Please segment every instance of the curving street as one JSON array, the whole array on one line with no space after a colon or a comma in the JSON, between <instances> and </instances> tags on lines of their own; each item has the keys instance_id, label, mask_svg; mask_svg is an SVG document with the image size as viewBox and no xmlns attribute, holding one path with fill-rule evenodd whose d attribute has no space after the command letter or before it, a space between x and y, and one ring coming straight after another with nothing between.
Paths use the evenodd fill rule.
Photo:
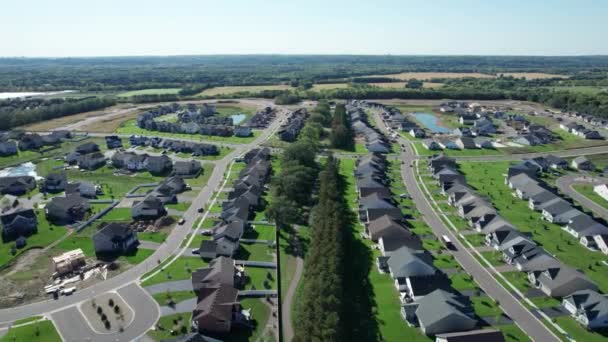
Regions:
<instances>
[{"instance_id":1,"label":"curving street","mask_svg":"<svg viewBox=\"0 0 608 342\"><path fill-rule=\"evenodd\" d=\"M608 179L578 175L569 175L558 178L556 181L556 185L560 191L581 204L586 208L590 209L597 215L608 221L608 209L600 205L574 189L572 185L579 184L588 184L595 185L608 183Z\"/></svg>"},{"instance_id":2,"label":"curving street","mask_svg":"<svg viewBox=\"0 0 608 342\"><path fill-rule=\"evenodd\" d=\"M87 334L92 333L84 340L105 341L129 341L144 334L157 322L159 309L156 303L138 284L140 277L156 267L158 263L181 252L181 244L188 234L192 232L194 222L199 215L198 208L207 206L215 191L222 183L225 173L233 159L258 146L272 136L284 121L287 111L283 108L279 108L276 119L253 142L232 146L236 149L220 160L214 161L215 167L207 183L192 202L189 208L183 215L187 223L175 227L164 243L160 245L149 258L116 276L76 292L72 295L61 297L57 300L50 299L25 305L0 310L0 322L4 323L47 313L51 316L64 340L73 341L82 341ZM77 304L106 292L115 290L128 292L124 297L127 302L137 313L138 319L128 326L123 333L110 337L100 335L86 329L79 324L74 324L78 312L74 310ZM137 291L142 291L146 295L137 295Z\"/></svg>"}]
</instances>

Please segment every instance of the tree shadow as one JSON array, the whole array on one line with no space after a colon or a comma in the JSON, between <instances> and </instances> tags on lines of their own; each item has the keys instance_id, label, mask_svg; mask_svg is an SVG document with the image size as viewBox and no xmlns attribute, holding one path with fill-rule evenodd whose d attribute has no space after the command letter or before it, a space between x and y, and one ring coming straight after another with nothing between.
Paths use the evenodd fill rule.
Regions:
<instances>
[{"instance_id":1,"label":"tree shadow","mask_svg":"<svg viewBox=\"0 0 608 342\"><path fill-rule=\"evenodd\" d=\"M344 228L344 254L343 301L343 314L342 321L344 325L344 340L361 341L376 341L381 340L378 320L375 314L377 305L372 285L370 281L369 275L373 265L373 257L371 249L357 237L359 233L356 229L356 218L355 213L348 209L347 204L343 210L348 224ZM347 186L347 180L340 174L339 179L339 187L342 198L346 198L345 193Z\"/></svg>"}]
</instances>

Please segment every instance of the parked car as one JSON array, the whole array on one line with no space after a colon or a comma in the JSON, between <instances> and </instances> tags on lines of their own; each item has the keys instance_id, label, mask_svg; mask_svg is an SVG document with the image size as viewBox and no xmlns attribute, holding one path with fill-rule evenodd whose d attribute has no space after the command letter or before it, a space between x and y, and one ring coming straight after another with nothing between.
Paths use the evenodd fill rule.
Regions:
<instances>
[{"instance_id":1,"label":"parked car","mask_svg":"<svg viewBox=\"0 0 608 342\"><path fill-rule=\"evenodd\" d=\"M185 218L181 218L178 222L179 225L183 225L186 221Z\"/></svg>"},{"instance_id":2,"label":"parked car","mask_svg":"<svg viewBox=\"0 0 608 342\"><path fill-rule=\"evenodd\" d=\"M67 296L71 295L72 294L76 291L76 287L68 287L70 288L65 288L61 290L61 294Z\"/></svg>"}]
</instances>

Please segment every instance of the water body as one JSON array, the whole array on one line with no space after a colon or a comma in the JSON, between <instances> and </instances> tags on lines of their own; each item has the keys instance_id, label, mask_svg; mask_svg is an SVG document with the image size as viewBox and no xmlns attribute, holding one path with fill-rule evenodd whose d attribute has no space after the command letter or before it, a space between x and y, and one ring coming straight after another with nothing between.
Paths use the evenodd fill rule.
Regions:
<instances>
[{"instance_id":1,"label":"water body","mask_svg":"<svg viewBox=\"0 0 608 342\"><path fill-rule=\"evenodd\" d=\"M452 130L444 126L441 126L438 118L435 114L427 113L412 113L417 119L419 121L427 128L433 133L450 133Z\"/></svg>"},{"instance_id":2,"label":"water body","mask_svg":"<svg viewBox=\"0 0 608 342\"><path fill-rule=\"evenodd\" d=\"M71 93L76 91L72 90L64 90L66 91L44 92L0 92L0 100L4 99L17 98L21 98L37 96L46 96L67 93Z\"/></svg>"},{"instance_id":3,"label":"water body","mask_svg":"<svg viewBox=\"0 0 608 342\"><path fill-rule=\"evenodd\" d=\"M231 116L234 125L238 125L239 124L246 119L246 115L244 114L235 114L231 115Z\"/></svg>"},{"instance_id":4,"label":"water body","mask_svg":"<svg viewBox=\"0 0 608 342\"><path fill-rule=\"evenodd\" d=\"M43 178L37 175L36 169L36 165L31 162L27 162L18 166L10 167L0 170L0 177L8 177L27 176L31 176L37 179L41 179Z\"/></svg>"}]
</instances>

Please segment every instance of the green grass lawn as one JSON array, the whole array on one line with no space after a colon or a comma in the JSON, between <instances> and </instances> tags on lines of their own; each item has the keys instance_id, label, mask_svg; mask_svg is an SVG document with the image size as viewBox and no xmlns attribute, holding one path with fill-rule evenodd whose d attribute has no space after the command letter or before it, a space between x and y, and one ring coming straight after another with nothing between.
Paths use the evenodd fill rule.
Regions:
<instances>
[{"instance_id":1,"label":"green grass lawn","mask_svg":"<svg viewBox=\"0 0 608 342\"><path fill-rule=\"evenodd\" d=\"M446 254L442 254L440 255L436 255L434 258L433 263L435 267L440 268L459 268L459 264L458 263L452 255Z\"/></svg>"},{"instance_id":2,"label":"green grass lawn","mask_svg":"<svg viewBox=\"0 0 608 342\"><path fill-rule=\"evenodd\" d=\"M600 93L607 93L608 91L608 87L596 86L554 86L552 87L546 87L548 88L557 91L564 91L592 95Z\"/></svg>"},{"instance_id":3,"label":"green grass lawn","mask_svg":"<svg viewBox=\"0 0 608 342\"><path fill-rule=\"evenodd\" d=\"M571 317L559 317L555 319L556 323L570 335L571 337L577 341L591 342L595 342L606 341L606 337L598 332L591 331L587 330L578 323Z\"/></svg>"},{"instance_id":4,"label":"green grass lawn","mask_svg":"<svg viewBox=\"0 0 608 342\"><path fill-rule=\"evenodd\" d=\"M203 135L199 134L174 133L154 131L144 129L137 126L135 120L127 120L116 131L116 133L123 134L145 135L150 136L156 136L177 139L197 140L215 142L222 142L238 144L248 143L253 141L260 135L261 131L257 130L252 131L253 135L249 137L239 137L233 136L227 137Z\"/></svg>"},{"instance_id":5,"label":"green grass lawn","mask_svg":"<svg viewBox=\"0 0 608 342\"><path fill-rule=\"evenodd\" d=\"M175 338L180 335L188 333L190 331L191 319L191 313L187 313L181 314L182 313L165 316L160 318L156 325L156 330L152 330L148 331L147 336L151 338L156 341L167 340ZM174 334L171 334L171 330L175 330L178 331Z\"/></svg>"},{"instance_id":6,"label":"green grass lawn","mask_svg":"<svg viewBox=\"0 0 608 342\"><path fill-rule=\"evenodd\" d=\"M68 233L65 227L53 225L48 222L42 209L35 210L38 221L38 231L27 238L27 244L25 248L16 250L16 254L12 256L11 250L15 245L15 241L9 241L5 242L0 240L0 266L3 266L17 257L22 253L30 248L44 248L62 237Z\"/></svg>"},{"instance_id":7,"label":"green grass lawn","mask_svg":"<svg viewBox=\"0 0 608 342\"><path fill-rule=\"evenodd\" d=\"M210 163L203 163L202 166L202 171L200 175L196 178L189 179L185 179L185 181L188 185L192 187L195 186L202 186L206 185L210 177L213 172L215 165Z\"/></svg>"},{"instance_id":8,"label":"green grass lawn","mask_svg":"<svg viewBox=\"0 0 608 342\"><path fill-rule=\"evenodd\" d=\"M14 321L13 324L14 325L18 325L31 322L34 321L39 320L43 318L43 316L33 316L31 317L30 317Z\"/></svg>"},{"instance_id":9,"label":"green grass lawn","mask_svg":"<svg viewBox=\"0 0 608 342\"><path fill-rule=\"evenodd\" d=\"M451 283L452 287L457 290L473 290L478 289L478 288L473 279L471 276L465 273L456 273L449 276Z\"/></svg>"},{"instance_id":10,"label":"green grass lawn","mask_svg":"<svg viewBox=\"0 0 608 342\"><path fill-rule=\"evenodd\" d=\"M171 299L174 303L178 303L185 300L196 297L196 294L192 291L176 291L174 292L169 292L157 293L152 296L157 303L161 306L167 306Z\"/></svg>"},{"instance_id":11,"label":"green grass lawn","mask_svg":"<svg viewBox=\"0 0 608 342\"><path fill-rule=\"evenodd\" d=\"M103 216L101 220L106 221L119 221L123 222L128 221L130 222L132 219L131 212L131 208L119 208L115 207L108 212L108 213Z\"/></svg>"},{"instance_id":12,"label":"green grass lawn","mask_svg":"<svg viewBox=\"0 0 608 342\"><path fill-rule=\"evenodd\" d=\"M247 289L268 290L277 288L277 278L276 271L272 269L255 267L250 266L245 268L245 272L248 277L247 283L245 287ZM270 277L268 276L270 273Z\"/></svg>"},{"instance_id":13,"label":"green grass lawn","mask_svg":"<svg viewBox=\"0 0 608 342\"><path fill-rule=\"evenodd\" d=\"M144 260L151 256L154 252L153 250L144 249L138 248L133 254L120 256L118 259L120 261L126 262L132 265L135 265L140 263Z\"/></svg>"},{"instance_id":14,"label":"green grass lawn","mask_svg":"<svg viewBox=\"0 0 608 342\"><path fill-rule=\"evenodd\" d=\"M49 320L46 320L20 327L9 329L7 333L0 340L2 342L25 341L48 342L58 342L62 341L53 323Z\"/></svg>"},{"instance_id":15,"label":"green grass lawn","mask_svg":"<svg viewBox=\"0 0 608 342\"><path fill-rule=\"evenodd\" d=\"M251 231L250 231L243 235L243 238L250 239L264 240L271 241L276 241L275 235L276 237L276 229L274 225L254 224L255 228Z\"/></svg>"},{"instance_id":16,"label":"green grass lawn","mask_svg":"<svg viewBox=\"0 0 608 342\"><path fill-rule=\"evenodd\" d=\"M264 301L264 299L248 298L239 301L244 310L251 309L251 316L254 321L255 328L252 330L245 329L237 331L231 333L222 340L226 342L259 341L262 333L264 331L270 317L270 308ZM267 341L268 339L264 337L263 341Z\"/></svg>"},{"instance_id":17,"label":"green grass lawn","mask_svg":"<svg viewBox=\"0 0 608 342\"><path fill-rule=\"evenodd\" d=\"M468 235L464 235L466 240L474 246L476 247L485 245L485 235L481 234L472 234Z\"/></svg>"},{"instance_id":18,"label":"green grass lawn","mask_svg":"<svg viewBox=\"0 0 608 342\"><path fill-rule=\"evenodd\" d=\"M139 184L159 182L165 178L163 177L154 176L147 172L142 172L131 175L115 175L116 169L110 166L104 166L96 170L90 171L69 170L66 172L69 180L72 181L87 181L96 184L100 184L104 186L105 195L101 198L122 198L130 189Z\"/></svg>"},{"instance_id":19,"label":"green grass lawn","mask_svg":"<svg viewBox=\"0 0 608 342\"><path fill-rule=\"evenodd\" d=\"M498 329L502 331L504 337L507 342L533 342L517 325L512 324L510 325L503 325L496 327Z\"/></svg>"},{"instance_id":20,"label":"green grass lawn","mask_svg":"<svg viewBox=\"0 0 608 342\"><path fill-rule=\"evenodd\" d=\"M241 242L239 249L235 255L235 259L239 260L262 261L273 261L272 253L272 249L267 244L263 243L247 243Z\"/></svg>"},{"instance_id":21,"label":"green grass lawn","mask_svg":"<svg viewBox=\"0 0 608 342\"><path fill-rule=\"evenodd\" d=\"M576 184L572 186L575 190L584 196L601 206L607 209L608 209L608 201L602 197L593 190L594 186L589 184Z\"/></svg>"},{"instance_id":22,"label":"green grass lawn","mask_svg":"<svg viewBox=\"0 0 608 342\"><path fill-rule=\"evenodd\" d=\"M209 264L198 257L186 257L182 256L170 265L163 268L161 272L141 284L144 287L160 283L186 279L190 279L192 272L200 268L205 267Z\"/></svg>"},{"instance_id":23,"label":"green grass lawn","mask_svg":"<svg viewBox=\"0 0 608 342\"><path fill-rule=\"evenodd\" d=\"M187 202L178 202L180 203L171 204L167 204L164 206L168 209L172 209L183 212L187 211L190 206L191 203Z\"/></svg>"},{"instance_id":24,"label":"green grass lawn","mask_svg":"<svg viewBox=\"0 0 608 342\"><path fill-rule=\"evenodd\" d=\"M561 305L561 301L557 299L551 297L543 296L544 297L539 297L529 298L531 302L533 302L536 306L540 308L549 307L556 307Z\"/></svg>"},{"instance_id":25,"label":"green grass lawn","mask_svg":"<svg viewBox=\"0 0 608 342\"><path fill-rule=\"evenodd\" d=\"M511 272L505 272L500 274L503 276L513 285L520 291L524 293L530 289L531 289L531 284L530 284L526 273L521 272L517 271ZM499 281L507 290L511 291L511 287L507 286L504 281L500 277L496 277L497 281Z\"/></svg>"},{"instance_id":26,"label":"green grass lawn","mask_svg":"<svg viewBox=\"0 0 608 342\"><path fill-rule=\"evenodd\" d=\"M490 262L491 265L496 266L500 266L505 264L504 259L503 261L502 253L498 251L488 251L486 252L482 252L480 253L486 260ZM485 265L485 262L481 264Z\"/></svg>"},{"instance_id":27,"label":"green grass lawn","mask_svg":"<svg viewBox=\"0 0 608 342\"><path fill-rule=\"evenodd\" d=\"M166 232L160 231L158 232L146 232L138 233L137 235L139 240L143 240L161 243L165 241L168 235L168 233Z\"/></svg>"},{"instance_id":28,"label":"green grass lawn","mask_svg":"<svg viewBox=\"0 0 608 342\"><path fill-rule=\"evenodd\" d=\"M430 150L424 147L421 142L414 142L420 156L431 156L436 154L443 153L446 155L455 157L460 156L484 156L503 155L506 153L501 149L465 149L459 150L447 149L440 151Z\"/></svg>"},{"instance_id":29,"label":"green grass lawn","mask_svg":"<svg viewBox=\"0 0 608 342\"><path fill-rule=\"evenodd\" d=\"M482 297L471 297L471 301L476 314L481 317L496 317L502 314L502 310L501 310L493 299L489 297L484 296Z\"/></svg>"},{"instance_id":30,"label":"green grass lawn","mask_svg":"<svg viewBox=\"0 0 608 342\"><path fill-rule=\"evenodd\" d=\"M541 214L529 209L527 201L520 200L512 196L510 190L504 183L504 174L507 170L508 162L479 163L471 162L461 162L460 166L461 170L466 176L468 183L475 188L482 195L486 196L503 217L524 233L531 233L533 239L549 253L554 255L561 261L581 270L588 276L597 283L602 291L608 291L608 274L600 262L606 258L603 254L591 251L580 244L577 239L562 230L560 226L541 220Z\"/></svg>"},{"instance_id":31,"label":"green grass lawn","mask_svg":"<svg viewBox=\"0 0 608 342\"><path fill-rule=\"evenodd\" d=\"M125 92L117 95L119 97L128 97L142 95L177 95L181 89L182 88L159 88L155 89L145 89Z\"/></svg>"}]
</instances>

